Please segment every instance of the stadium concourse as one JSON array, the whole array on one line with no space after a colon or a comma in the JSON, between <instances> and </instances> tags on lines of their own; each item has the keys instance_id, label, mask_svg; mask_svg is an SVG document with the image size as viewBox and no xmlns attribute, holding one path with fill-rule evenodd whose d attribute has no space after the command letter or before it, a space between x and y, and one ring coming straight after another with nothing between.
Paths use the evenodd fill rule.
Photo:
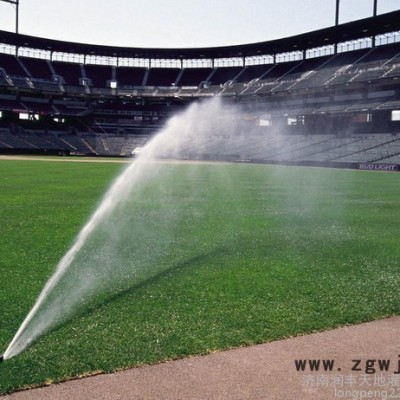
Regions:
<instances>
[{"instance_id":1,"label":"stadium concourse","mask_svg":"<svg viewBox=\"0 0 400 400\"><path fill-rule=\"evenodd\" d=\"M398 333L400 329L400 317L390 318L289 339L195 357L135 368L110 374L102 374L39 388L22 391L3 397L4 400L85 400L89 399L104 400L239 400L331 400L343 398L352 399L382 399L397 398L400 390L400 362L398 352Z\"/></svg>"}]
</instances>

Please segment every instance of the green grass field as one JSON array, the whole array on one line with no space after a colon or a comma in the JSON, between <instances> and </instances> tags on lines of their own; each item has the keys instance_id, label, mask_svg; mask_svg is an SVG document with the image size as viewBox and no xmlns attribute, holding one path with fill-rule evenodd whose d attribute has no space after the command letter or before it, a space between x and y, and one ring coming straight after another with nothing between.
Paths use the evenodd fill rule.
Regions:
<instances>
[{"instance_id":1,"label":"green grass field","mask_svg":"<svg viewBox=\"0 0 400 400\"><path fill-rule=\"evenodd\" d=\"M348 324L357 323L400 313L399 290L400 285L398 223L400 219L400 174L388 173L240 164L166 164L158 177L147 186L129 207L127 221L120 230L118 262L128 269L133 261L147 266L152 271L136 282L132 278L114 289L112 282L103 295L43 337L23 353L0 364L0 394L101 371L108 371L273 340ZM102 194L123 166L113 163L101 163L18 161L0 161L0 353L3 353L55 266L100 200ZM156 234L152 249L141 245L142 236ZM147 254L157 254L153 260ZM134 227L139 218L141 225Z\"/></svg>"}]
</instances>

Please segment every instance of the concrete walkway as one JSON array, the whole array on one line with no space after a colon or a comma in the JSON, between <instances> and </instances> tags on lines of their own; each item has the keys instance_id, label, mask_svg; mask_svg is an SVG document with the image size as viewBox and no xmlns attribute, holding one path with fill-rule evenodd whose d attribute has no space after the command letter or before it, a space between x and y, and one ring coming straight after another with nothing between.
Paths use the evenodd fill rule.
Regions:
<instances>
[{"instance_id":1,"label":"concrete walkway","mask_svg":"<svg viewBox=\"0 0 400 400\"><path fill-rule=\"evenodd\" d=\"M218 399L237 400L290 400L369 399L400 399L400 369L400 316L367 323L260 345L237 349L150 366L136 368L112 374L107 374L51 385L47 387L19 392L3 397L2 400L196 400ZM295 360L332 360L334 364L330 366L325 361L326 372L322 361L318 371L311 371L308 361L304 371L297 371Z\"/></svg>"}]
</instances>

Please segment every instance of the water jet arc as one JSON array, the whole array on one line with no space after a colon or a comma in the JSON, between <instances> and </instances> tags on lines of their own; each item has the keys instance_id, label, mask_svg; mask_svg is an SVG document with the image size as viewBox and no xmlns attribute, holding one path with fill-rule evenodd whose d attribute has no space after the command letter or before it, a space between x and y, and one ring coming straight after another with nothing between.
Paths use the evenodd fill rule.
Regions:
<instances>
[{"instance_id":1,"label":"water jet arc","mask_svg":"<svg viewBox=\"0 0 400 400\"><path fill-rule=\"evenodd\" d=\"M176 219L185 212L176 205L162 217L164 230L156 227L144 219L144 213L138 213L126 239L139 257L119 265L118 260L118 246L115 241L119 236L115 232L123 232L126 219L121 210L123 205L136 200L141 205L141 198L146 192L147 185L154 179L164 177L162 165L159 161L165 158L178 160L193 155L201 159L203 153L207 154L209 148L218 148L220 153L232 154L242 140L226 140L223 134L239 131L238 112L236 108L222 103L221 98L215 97L204 102L194 103L187 109L169 119L166 124L143 148L141 152L113 182L96 209L76 237L71 246L56 266L53 274L48 280L4 353L0 362L16 356L55 326L68 318L98 296L102 296L120 289L127 277L131 280L131 284L159 273L157 269L163 254L169 253L168 244L174 242L171 232L176 224ZM113 217L123 222L119 230L106 228ZM172 189L158 185L159 194L168 193ZM99 251L98 243L102 243L103 256L99 258ZM114 286L107 287L113 276ZM132 242L132 235L142 240ZM228 146L231 141L235 143L233 150ZM221 138L224 138L225 147L221 147ZM121 233L120 244L124 236Z\"/></svg>"}]
</instances>

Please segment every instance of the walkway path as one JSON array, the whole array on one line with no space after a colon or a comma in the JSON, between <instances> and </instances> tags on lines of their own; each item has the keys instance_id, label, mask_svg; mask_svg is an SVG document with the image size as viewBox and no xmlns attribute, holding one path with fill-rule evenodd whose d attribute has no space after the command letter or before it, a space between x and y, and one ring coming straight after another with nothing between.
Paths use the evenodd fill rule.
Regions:
<instances>
[{"instance_id":1,"label":"walkway path","mask_svg":"<svg viewBox=\"0 0 400 400\"><path fill-rule=\"evenodd\" d=\"M243 400L308 400L365 399L400 399L400 374L393 373L399 369L400 357L400 316L387 319L279 341L160 364L132 369L112 374L107 374L51 385L47 387L20 392L0 398L4 400L178 400L206 400L210 399ZM294 361L305 359L334 360L333 371L324 372L322 362L318 372L309 370L301 372L297 371ZM381 372L378 362L366 361L373 360L390 360L389 371ZM388 364L381 362L381 368Z\"/></svg>"}]
</instances>

